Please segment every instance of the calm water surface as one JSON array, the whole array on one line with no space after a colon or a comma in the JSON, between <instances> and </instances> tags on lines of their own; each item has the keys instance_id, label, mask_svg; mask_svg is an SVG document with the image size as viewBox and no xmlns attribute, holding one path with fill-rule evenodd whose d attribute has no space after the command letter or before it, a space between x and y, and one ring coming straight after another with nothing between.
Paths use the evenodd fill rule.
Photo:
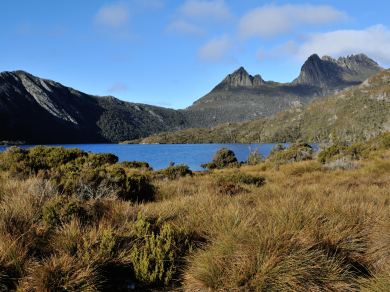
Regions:
<instances>
[{"instance_id":1,"label":"calm water surface","mask_svg":"<svg viewBox=\"0 0 390 292\"><path fill-rule=\"evenodd\" d=\"M162 169L169 166L170 161L176 162L175 165L183 164L188 165L191 170L203 170L199 164L207 163L211 161L216 151L222 147L230 148L235 154L238 161L245 161L250 152L247 146L240 144L160 144L156 145L124 144L70 144L54 145L44 145L47 146L62 146L66 148L72 148L76 147L85 151L91 151L95 153L112 153L119 157L119 162L124 161L146 161L155 170ZM271 150L276 144L262 144L258 151L266 157L268 156ZM36 145L22 145L21 148L28 149ZM5 150L8 146L0 146L0 151ZM257 144L251 144L252 149L256 148ZM317 149L317 144L313 143L311 145ZM288 146L289 142L282 145Z\"/></svg>"}]
</instances>

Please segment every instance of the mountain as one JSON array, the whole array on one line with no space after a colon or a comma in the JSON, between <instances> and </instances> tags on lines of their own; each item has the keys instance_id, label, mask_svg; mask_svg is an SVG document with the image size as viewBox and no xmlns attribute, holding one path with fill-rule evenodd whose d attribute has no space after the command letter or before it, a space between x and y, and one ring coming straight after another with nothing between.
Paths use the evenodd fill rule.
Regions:
<instances>
[{"instance_id":1,"label":"mountain","mask_svg":"<svg viewBox=\"0 0 390 292\"><path fill-rule=\"evenodd\" d=\"M29 144L68 143L103 143L116 142L143 137L159 132L165 131L169 132L186 128L188 127L185 117L179 111L149 105L126 102L117 99L111 96L99 96L89 95L65 86L51 80L39 78L23 71L0 72L0 140L14 141L21 140Z\"/></svg>"},{"instance_id":2,"label":"mountain","mask_svg":"<svg viewBox=\"0 0 390 292\"><path fill-rule=\"evenodd\" d=\"M337 61L328 56L324 56L320 59L317 54L313 54L303 65L299 76L290 83L280 83L272 81L264 81L260 75L252 76L242 67L230 74L208 94L193 103L193 105L184 110L187 120L196 127L209 127L228 122L243 122L268 117L287 109L308 103L315 98L336 94L346 88L359 84L369 77L384 70L374 61L363 54L341 57Z\"/></svg>"},{"instance_id":3,"label":"mountain","mask_svg":"<svg viewBox=\"0 0 390 292\"><path fill-rule=\"evenodd\" d=\"M368 77L385 70L363 54L335 60L326 56L321 59L316 55L312 55L302 67L301 74L293 82L284 84L271 81L264 81L260 75L252 76L242 67L230 74L208 94L195 102L192 106L183 110L176 110L142 104L121 101L112 96L99 96L86 94L51 80L38 78L24 71L4 72L0 73L0 141L24 141L29 144L101 143L116 143L121 141L138 139L162 132L168 132L201 127L210 128L226 122L240 122L257 120L294 107L307 104L316 98L334 93L338 93L347 88L360 83Z\"/></svg>"},{"instance_id":4,"label":"mountain","mask_svg":"<svg viewBox=\"0 0 390 292\"><path fill-rule=\"evenodd\" d=\"M335 95L315 99L305 106L299 106L276 114L268 118L254 121L239 123L225 123L211 129L201 128L182 130L177 132L154 135L131 143L231 143L239 142L243 138L252 143L263 142L294 142L301 137L307 142L331 142L331 133L334 129L339 139L348 142L354 142L374 137L383 132L390 131L390 68L365 80L362 84L347 89Z\"/></svg>"}]
</instances>

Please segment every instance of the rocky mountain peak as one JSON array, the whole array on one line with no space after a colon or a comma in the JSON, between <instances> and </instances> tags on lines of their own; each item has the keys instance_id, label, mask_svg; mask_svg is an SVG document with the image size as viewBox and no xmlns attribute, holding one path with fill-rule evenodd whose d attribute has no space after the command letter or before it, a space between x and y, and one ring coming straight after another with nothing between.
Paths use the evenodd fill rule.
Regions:
<instances>
[{"instance_id":1,"label":"rocky mountain peak","mask_svg":"<svg viewBox=\"0 0 390 292\"><path fill-rule=\"evenodd\" d=\"M253 89L254 87L262 85L264 82L260 75L251 76L242 66L240 68L236 70L231 74L230 74L219 84L213 89L218 91L221 90L225 90L243 88Z\"/></svg>"},{"instance_id":2,"label":"rocky mountain peak","mask_svg":"<svg viewBox=\"0 0 390 292\"><path fill-rule=\"evenodd\" d=\"M326 87L339 87L351 85L356 85L356 82L360 82L365 79L384 70L384 69L375 62L363 54L353 55L345 57L340 57L336 60L329 56L324 56L320 59L317 54L312 54L301 68L301 72L298 78L297 78L291 83L294 85L304 85Z\"/></svg>"}]
</instances>

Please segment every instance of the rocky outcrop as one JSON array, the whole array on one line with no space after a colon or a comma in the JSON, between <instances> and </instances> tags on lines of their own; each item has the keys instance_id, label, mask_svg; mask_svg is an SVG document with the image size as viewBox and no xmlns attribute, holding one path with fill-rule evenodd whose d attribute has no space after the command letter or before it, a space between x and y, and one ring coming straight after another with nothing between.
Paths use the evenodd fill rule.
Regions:
<instances>
[{"instance_id":1,"label":"rocky outcrop","mask_svg":"<svg viewBox=\"0 0 390 292\"><path fill-rule=\"evenodd\" d=\"M249 75L247 71L242 67L240 67L240 68L236 70L231 74L230 74L215 88L218 90L226 90L241 88L245 88L252 89L256 87L260 86L265 83L264 82L260 75L254 75L256 76Z\"/></svg>"},{"instance_id":2,"label":"rocky outcrop","mask_svg":"<svg viewBox=\"0 0 390 292\"><path fill-rule=\"evenodd\" d=\"M361 54L354 56L340 57L337 61L329 56L324 56L320 59L317 54L311 55L302 67L300 75L290 84L295 85L318 86L332 88L345 87L353 85L357 85L356 82L360 83L361 82L373 75L379 73L385 69L380 67L377 63L363 54Z\"/></svg>"}]
</instances>

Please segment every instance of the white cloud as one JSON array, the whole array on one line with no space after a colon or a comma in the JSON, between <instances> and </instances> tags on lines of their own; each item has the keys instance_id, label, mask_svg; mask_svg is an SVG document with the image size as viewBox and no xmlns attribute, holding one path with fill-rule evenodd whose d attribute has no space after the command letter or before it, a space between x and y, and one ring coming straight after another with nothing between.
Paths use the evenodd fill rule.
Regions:
<instances>
[{"instance_id":1,"label":"white cloud","mask_svg":"<svg viewBox=\"0 0 390 292\"><path fill-rule=\"evenodd\" d=\"M268 59L280 59L284 57L288 57L295 56L297 53L299 48L295 42L291 40L291 41L287 42L284 44L278 45L272 48L272 50L268 51L265 48L261 47L258 49L256 54L257 60L262 61Z\"/></svg>"},{"instance_id":2,"label":"white cloud","mask_svg":"<svg viewBox=\"0 0 390 292\"><path fill-rule=\"evenodd\" d=\"M229 8L223 0L204 1L198 0L187 0L183 5L179 7L179 11L182 17L198 20L207 20L226 21L231 21L234 17Z\"/></svg>"},{"instance_id":3,"label":"white cloud","mask_svg":"<svg viewBox=\"0 0 390 292\"><path fill-rule=\"evenodd\" d=\"M187 34L194 35L205 35L206 33L203 29L195 25L191 24L184 20L177 20L179 21L175 21L168 26L166 30L166 32L173 32L183 34L189 35Z\"/></svg>"},{"instance_id":4,"label":"white cloud","mask_svg":"<svg viewBox=\"0 0 390 292\"><path fill-rule=\"evenodd\" d=\"M310 4L298 5L293 5L289 4L281 6L276 6L272 4L256 8L243 16L239 22L238 26L239 30L238 34L241 39L246 39L252 37L260 37L269 38L293 32L298 26L306 25L315 26L320 26L342 21L346 21L349 17L344 13L339 11L330 6L314 6Z\"/></svg>"},{"instance_id":5,"label":"white cloud","mask_svg":"<svg viewBox=\"0 0 390 292\"><path fill-rule=\"evenodd\" d=\"M126 91L128 88L126 84L118 82L119 83L114 84L109 90L108 88L108 92L113 93L115 92Z\"/></svg>"},{"instance_id":6,"label":"white cloud","mask_svg":"<svg viewBox=\"0 0 390 292\"><path fill-rule=\"evenodd\" d=\"M130 17L130 8L127 2L121 1L110 5L103 6L97 13L94 18L94 25L101 25L108 26L116 28L121 26L129 21Z\"/></svg>"},{"instance_id":7,"label":"white cloud","mask_svg":"<svg viewBox=\"0 0 390 292\"><path fill-rule=\"evenodd\" d=\"M257 56L259 60L266 58L280 58L294 55L298 61L303 61L316 52L320 57L324 55L328 55L334 58L341 56L354 55L362 53L377 62L383 67L390 67L390 31L386 26L380 25L376 25L363 30L341 30L325 33L316 33L307 35L305 41L300 45L295 42L291 41L282 45L277 46L268 51L260 48Z\"/></svg>"},{"instance_id":8,"label":"white cloud","mask_svg":"<svg viewBox=\"0 0 390 292\"><path fill-rule=\"evenodd\" d=\"M233 62L235 61L234 57L228 55L227 53L233 49L233 42L227 35L223 35L225 36L214 38L212 39L198 49L198 59L202 61L207 63L220 62Z\"/></svg>"}]
</instances>

